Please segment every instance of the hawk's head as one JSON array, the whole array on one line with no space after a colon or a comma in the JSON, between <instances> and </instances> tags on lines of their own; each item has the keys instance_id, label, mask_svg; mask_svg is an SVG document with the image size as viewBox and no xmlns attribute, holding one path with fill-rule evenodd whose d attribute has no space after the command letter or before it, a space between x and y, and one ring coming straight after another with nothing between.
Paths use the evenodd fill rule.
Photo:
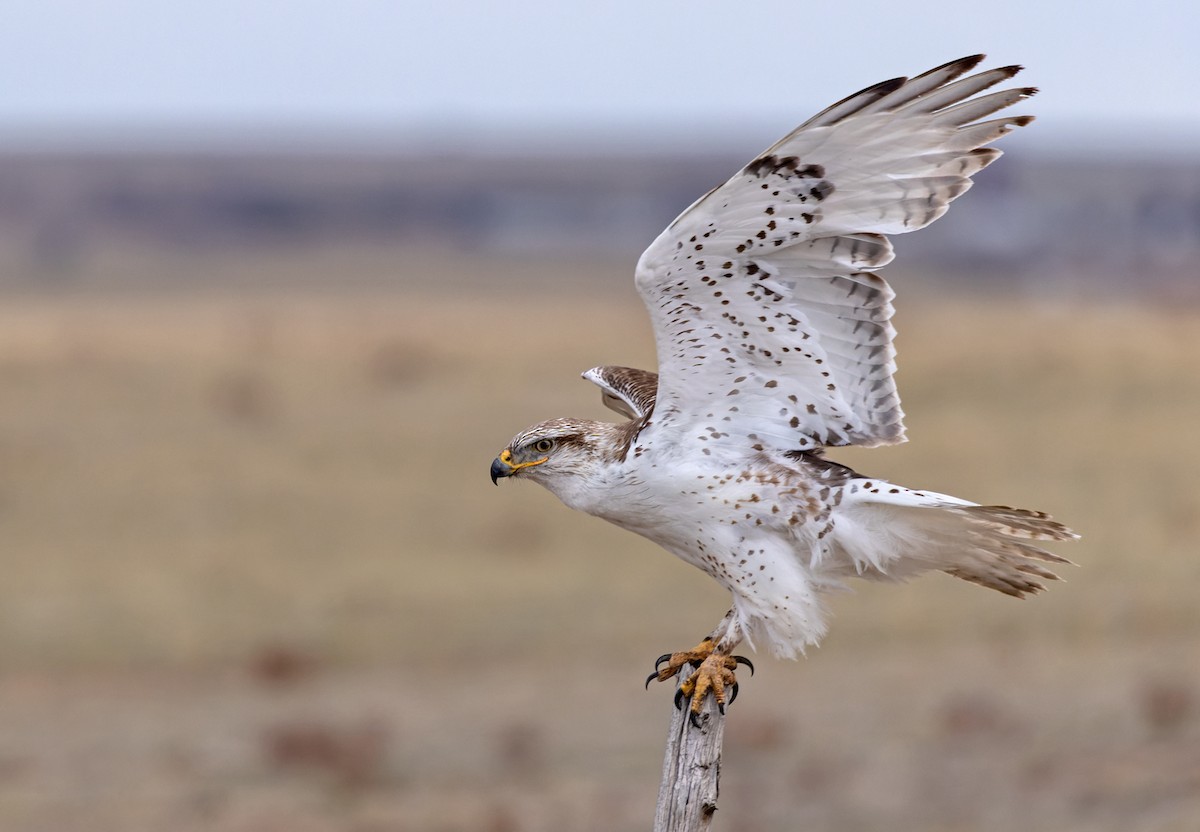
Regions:
<instances>
[{"instance_id":1,"label":"hawk's head","mask_svg":"<svg viewBox=\"0 0 1200 832\"><path fill-rule=\"evenodd\" d=\"M490 473L493 482L509 477L527 477L557 492L554 486L564 478L588 474L594 470L602 450L601 433L605 423L571 419L555 419L535 425L517 434L492 463Z\"/></svg>"}]
</instances>

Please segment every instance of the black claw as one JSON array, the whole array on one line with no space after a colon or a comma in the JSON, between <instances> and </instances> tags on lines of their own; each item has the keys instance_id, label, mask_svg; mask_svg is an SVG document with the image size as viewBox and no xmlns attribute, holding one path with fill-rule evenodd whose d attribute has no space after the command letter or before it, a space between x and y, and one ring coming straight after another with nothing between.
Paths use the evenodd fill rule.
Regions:
<instances>
[{"instance_id":1,"label":"black claw","mask_svg":"<svg viewBox=\"0 0 1200 832\"><path fill-rule=\"evenodd\" d=\"M655 661L654 665L656 672L661 664L670 660L672 654L667 653L662 655Z\"/></svg>"},{"instance_id":2,"label":"black claw","mask_svg":"<svg viewBox=\"0 0 1200 832\"><path fill-rule=\"evenodd\" d=\"M734 658L736 665L744 665L748 667L752 676L754 675L755 670L754 666L750 660L743 656L734 656Z\"/></svg>"},{"instance_id":3,"label":"black claw","mask_svg":"<svg viewBox=\"0 0 1200 832\"><path fill-rule=\"evenodd\" d=\"M689 718L692 724L695 728L700 729L701 725L698 712L693 711L689 711Z\"/></svg>"},{"instance_id":4,"label":"black claw","mask_svg":"<svg viewBox=\"0 0 1200 832\"><path fill-rule=\"evenodd\" d=\"M718 702L717 705L719 713L724 716L726 712L726 705L722 702Z\"/></svg>"},{"instance_id":5,"label":"black claw","mask_svg":"<svg viewBox=\"0 0 1200 832\"><path fill-rule=\"evenodd\" d=\"M677 688L674 699L674 703L677 710L682 710L683 706L683 702L685 695L682 688Z\"/></svg>"},{"instance_id":6,"label":"black claw","mask_svg":"<svg viewBox=\"0 0 1200 832\"><path fill-rule=\"evenodd\" d=\"M735 683L731 686L730 691L729 704L731 705L736 699L738 694L739 688L738 683Z\"/></svg>"},{"instance_id":7,"label":"black claw","mask_svg":"<svg viewBox=\"0 0 1200 832\"><path fill-rule=\"evenodd\" d=\"M645 689L648 690L650 682L658 678L658 673L659 672L655 671L648 676L645 683Z\"/></svg>"}]
</instances>

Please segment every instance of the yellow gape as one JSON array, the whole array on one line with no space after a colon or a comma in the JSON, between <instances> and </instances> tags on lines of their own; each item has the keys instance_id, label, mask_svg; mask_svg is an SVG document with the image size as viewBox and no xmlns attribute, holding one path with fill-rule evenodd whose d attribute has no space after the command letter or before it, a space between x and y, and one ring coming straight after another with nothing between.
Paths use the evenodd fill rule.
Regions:
<instances>
[{"instance_id":1,"label":"yellow gape","mask_svg":"<svg viewBox=\"0 0 1200 832\"><path fill-rule=\"evenodd\" d=\"M510 450L506 449L499 455L499 460L507 466L514 472L521 469L543 464L548 460L548 456L534 461L515 463L512 460L512 455Z\"/></svg>"}]
</instances>

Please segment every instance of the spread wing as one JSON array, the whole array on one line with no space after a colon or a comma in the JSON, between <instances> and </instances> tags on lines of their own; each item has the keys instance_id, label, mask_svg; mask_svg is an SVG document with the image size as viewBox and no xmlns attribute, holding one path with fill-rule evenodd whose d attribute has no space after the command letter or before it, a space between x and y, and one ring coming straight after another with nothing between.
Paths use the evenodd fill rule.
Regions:
<instances>
[{"instance_id":1,"label":"spread wing","mask_svg":"<svg viewBox=\"0 0 1200 832\"><path fill-rule=\"evenodd\" d=\"M1002 67L961 78L984 58L979 55L957 60L913 78L888 80L847 98L815 116L690 207L651 244L638 263L636 283L654 323L660 374L653 430L697 431L697 438L716 443L733 434L733 441L785 450L837 445L877 445L903 441L903 417L893 377L892 289L875 272L894 257L886 234L906 233L934 222L972 183L970 177L999 157L1000 151L984 146L1033 119L1023 116L980 120L1035 93L1030 87L976 95L1016 74L1021 67Z\"/></svg>"}]
</instances>

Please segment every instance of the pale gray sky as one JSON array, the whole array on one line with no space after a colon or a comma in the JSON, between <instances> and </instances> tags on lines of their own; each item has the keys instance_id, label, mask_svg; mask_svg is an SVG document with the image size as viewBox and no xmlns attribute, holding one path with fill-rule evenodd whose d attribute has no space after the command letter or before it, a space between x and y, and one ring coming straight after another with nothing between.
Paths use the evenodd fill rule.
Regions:
<instances>
[{"instance_id":1,"label":"pale gray sky","mask_svg":"<svg viewBox=\"0 0 1200 832\"><path fill-rule=\"evenodd\" d=\"M844 94L896 74L911 74L971 52L988 51L992 62L1026 64L1024 79L1044 90L1030 110L1062 123L1111 122L1200 136L1200 7L1186 2L1007 0L992 3L801 0L775 2L615 0L587 4L557 0L402 0L5 0L0 46L0 129L63 132L156 125L177 130L216 126L265 130L300 125L326 129L518 129L529 126L606 125L618 130L680 123L722 131L741 119L785 129Z\"/></svg>"}]
</instances>

